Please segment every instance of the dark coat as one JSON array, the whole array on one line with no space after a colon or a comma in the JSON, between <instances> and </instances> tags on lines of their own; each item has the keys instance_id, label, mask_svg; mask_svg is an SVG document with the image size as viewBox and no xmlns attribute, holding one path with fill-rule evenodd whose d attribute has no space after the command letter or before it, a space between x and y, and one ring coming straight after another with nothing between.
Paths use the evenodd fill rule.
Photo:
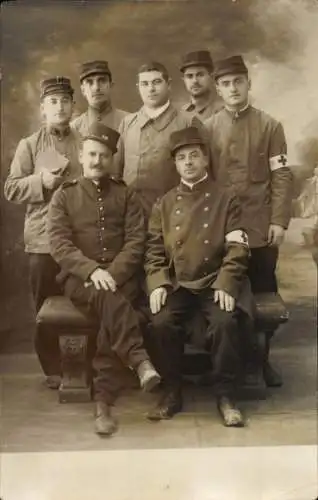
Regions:
<instances>
[{"instance_id":1,"label":"dark coat","mask_svg":"<svg viewBox=\"0 0 318 500\"><path fill-rule=\"evenodd\" d=\"M82 177L78 180L66 183L54 194L49 208L48 227L51 254L62 269L60 281L69 275L74 275L85 282L97 267L107 269L114 279L119 287L130 285L134 288L139 277L144 253L146 233L143 213L134 193L121 181L108 178L98 187L90 180Z\"/></svg>"},{"instance_id":2,"label":"dark coat","mask_svg":"<svg viewBox=\"0 0 318 500\"><path fill-rule=\"evenodd\" d=\"M239 201L230 191L219 187L211 180L207 178L190 189L182 182L163 197L159 203L155 205L149 222L145 267L149 294L158 287L165 286L175 289L181 286L198 293L208 288L224 290L235 298L240 300L246 283L246 273L248 265L249 251L246 236L243 230ZM251 295L247 293L247 301L243 308L249 312L251 311Z\"/></svg>"}]
</instances>

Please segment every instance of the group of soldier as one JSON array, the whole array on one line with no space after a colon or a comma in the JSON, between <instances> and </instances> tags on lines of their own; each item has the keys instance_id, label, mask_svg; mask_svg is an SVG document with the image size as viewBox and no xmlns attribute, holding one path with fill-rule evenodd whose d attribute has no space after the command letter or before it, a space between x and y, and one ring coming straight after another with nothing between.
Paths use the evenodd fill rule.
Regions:
<instances>
[{"instance_id":1,"label":"group of soldier","mask_svg":"<svg viewBox=\"0 0 318 500\"><path fill-rule=\"evenodd\" d=\"M97 317L100 325L94 359L95 430L99 434L111 435L118 426L111 411L122 383L116 369L128 367L137 375L142 388L147 391L161 383L162 389L157 405L146 415L151 421L170 418L182 409L182 359L187 326L195 313L204 318L205 326L200 334L203 345L211 354L217 406L225 426L244 426L244 419L234 399L243 361L241 345L253 320L253 292L277 292L275 272L278 252L290 219L292 176L287 161L286 143L282 124L249 104L250 77L242 56L233 56L213 63L209 51L201 50L185 54L179 67L191 101L179 110L170 100L171 80L165 66L158 62L145 63L138 69L137 84L142 106L136 113L129 113L113 107L111 100L112 76L108 63L101 60L83 63L80 74L81 91L88 104L87 111L73 120L73 88L68 77L53 77L41 82L40 105L44 123L39 130L19 143L5 185L5 196L9 201L26 204L24 235L25 249L29 257L31 286L37 313L48 296L64 293L78 307ZM60 383L58 339L41 337L36 333L35 346L49 387L57 388ZM268 385L281 385L279 378L266 357L263 367L264 378Z\"/></svg>"}]
</instances>

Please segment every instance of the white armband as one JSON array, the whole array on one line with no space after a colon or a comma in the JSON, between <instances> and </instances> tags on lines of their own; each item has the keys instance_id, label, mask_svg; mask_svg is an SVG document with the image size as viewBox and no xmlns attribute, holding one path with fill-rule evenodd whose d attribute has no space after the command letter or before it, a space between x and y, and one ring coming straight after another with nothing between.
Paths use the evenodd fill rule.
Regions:
<instances>
[{"instance_id":1,"label":"white armband","mask_svg":"<svg viewBox=\"0 0 318 500\"><path fill-rule=\"evenodd\" d=\"M272 157L269 159L270 169L272 172L278 169L288 166L288 162L287 155L285 154L281 154Z\"/></svg>"},{"instance_id":2,"label":"white armband","mask_svg":"<svg viewBox=\"0 0 318 500\"><path fill-rule=\"evenodd\" d=\"M246 233L242 230L234 230L226 234L225 239L227 243L239 243L248 246L248 237Z\"/></svg>"}]
</instances>

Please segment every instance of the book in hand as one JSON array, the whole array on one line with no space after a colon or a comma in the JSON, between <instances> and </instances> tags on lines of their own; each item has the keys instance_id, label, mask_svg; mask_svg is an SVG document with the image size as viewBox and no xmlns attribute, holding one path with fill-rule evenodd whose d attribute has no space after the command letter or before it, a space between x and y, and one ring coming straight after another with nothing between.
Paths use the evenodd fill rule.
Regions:
<instances>
[{"instance_id":1,"label":"book in hand","mask_svg":"<svg viewBox=\"0 0 318 500\"><path fill-rule=\"evenodd\" d=\"M35 164L35 172L38 173L43 172L44 170L48 171L53 174L62 176L69 164L69 159L64 155L53 149L47 149L47 150L40 152L37 156Z\"/></svg>"}]
</instances>

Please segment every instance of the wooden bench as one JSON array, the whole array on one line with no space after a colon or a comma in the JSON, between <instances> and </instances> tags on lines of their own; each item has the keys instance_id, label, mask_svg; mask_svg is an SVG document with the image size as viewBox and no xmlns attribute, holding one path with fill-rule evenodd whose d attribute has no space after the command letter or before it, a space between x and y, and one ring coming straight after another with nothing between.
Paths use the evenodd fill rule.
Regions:
<instances>
[{"instance_id":1,"label":"wooden bench","mask_svg":"<svg viewBox=\"0 0 318 500\"><path fill-rule=\"evenodd\" d=\"M56 296L47 298L37 316L36 321L39 335L54 334L58 335L60 348L62 381L59 391L59 399L60 403L73 402L91 401L92 383L93 376L91 362L95 349L98 326L95 319L88 316L75 307L69 299L63 296ZM284 303L279 294L261 294L255 296L257 308L256 321L256 326L259 333L258 340L261 348L265 345L266 335L277 329L279 325L286 322L289 316ZM209 355L204 351L187 349L189 358L186 364L191 364L191 355L199 356L201 366L207 369L209 365Z\"/></svg>"}]
</instances>

